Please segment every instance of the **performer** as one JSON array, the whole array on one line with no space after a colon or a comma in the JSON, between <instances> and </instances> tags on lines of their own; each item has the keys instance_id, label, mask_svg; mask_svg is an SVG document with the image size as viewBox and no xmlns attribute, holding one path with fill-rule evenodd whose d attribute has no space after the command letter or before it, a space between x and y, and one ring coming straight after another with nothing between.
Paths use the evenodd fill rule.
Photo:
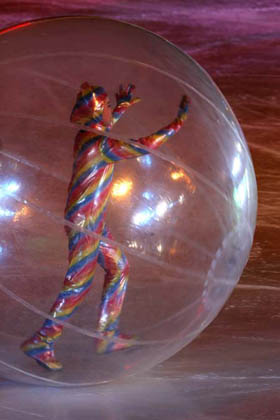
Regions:
<instances>
[{"instance_id":1,"label":"performer","mask_svg":"<svg viewBox=\"0 0 280 420\"><path fill-rule=\"evenodd\" d=\"M127 285L129 270L127 258L118 247L107 243L106 238L113 239L105 220L105 212L111 189L115 162L125 159L136 158L150 152L140 147L143 145L150 149L157 148L178 132L187 116L188 102L186 95L182 98L177 116L172 123L149 136L136 140L132 144L110 138L107 133L128 108L141 99L133 97L134 86L130 84L125 90L121 85L116 97L117 103L112 113L108 97L104 89L85 82L81 86L77 99L70 118L71 122L79 124L83 126L76 136L74 148L74 160L72 176L68 189L68 196L65 211L65 219L77 226L100 235L100 237L93 237L74 228L65 227L69 242L69 266L64 281L63 287L50 311L50 316L54 319L47 319L41 328L29 339L22 344L21 348L25 354L35 359L41 365L53 371L62 369L62 364L55 359L54 348L55 340L61 335L63 326L60 322L68 319L85 298L91 287L97 263L101 265L105 272L105 278L97 330L100 335L97 339L97 353L106 353L127 348L133 345L134 337L119 333L118 325ZM100 131L100 135L87 131L87 127ZM124 339L119 341L115 338Z\"/></svg>"}]
</instances>

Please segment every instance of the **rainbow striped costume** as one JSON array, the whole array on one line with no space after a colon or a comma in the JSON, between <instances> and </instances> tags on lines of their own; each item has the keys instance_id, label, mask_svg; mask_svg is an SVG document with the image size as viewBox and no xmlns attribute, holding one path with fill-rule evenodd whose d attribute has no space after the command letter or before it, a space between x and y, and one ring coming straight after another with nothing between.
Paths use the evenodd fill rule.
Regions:
<instances>
[{"instance_id":1,"label":"rainbow striped costume","mask_svg":"<svg viewBox=\"0 0 280 420\"><path fill-rule=\"evenodd\" d=\"M40 364L52 370L59 370L63 366L55 359L54 350L54 342L61 335L63 326L59 321L67 320L83 301L90 289L93 281L96 265L100 264L105 272L105 278L97 331L101 334L97 341L97 353L104 353L127 348L131 337L120 334L118 327L120 315L125 295L129 271L129 266L126 257L118 247L107 243L106 238L113 239L105 220L105 212L111 189L115 163L121 160L139 157L148 153L141 145L154 149L163 144L181 128L183 122L186 118L188 107L186 100L181 103L177 118L170 124L152 135L139 139L132 144L127 143L111 138L106 135L112 126L123 114L128 107L137 102L137 98L132 98L132 84L125 91L121 86L120 93L117 97L117 105L112 114L112 120L109 127L105 127L102 120L104 106L107 95L103 88L83 83L71 115L71 121L83 125L83 129L76 136L74 148L74 160L72 177L68 189L68 197L65 210L65 218L77 226L77 229L66 227L69 243L69 265L62 289L49 313L53 319L47 319L39 331L23 343L21 347L25 354L33 358ZM101 235L102 239L90 236L78 229L83 228ZM100 131L100 136L88 131L86 127L94 128ZM125 343L114 339L117 337L125 339Z\"/></svg>"}]
</instances>

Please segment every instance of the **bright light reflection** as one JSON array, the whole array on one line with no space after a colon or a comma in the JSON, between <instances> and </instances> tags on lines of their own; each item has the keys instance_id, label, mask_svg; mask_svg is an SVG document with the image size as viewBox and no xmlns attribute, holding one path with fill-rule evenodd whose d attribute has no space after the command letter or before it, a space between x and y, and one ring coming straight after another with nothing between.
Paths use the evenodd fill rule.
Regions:
<instances>
[{"instance_id":1,"label":"bright light reflection","mask_svg":"<svg viewBox=\"0 0 280 420\"><path fill-rule=\"evenodd\" d=\"M13 220L14 222L18 222L21 217L27 216L29 212L29 208L27 206L23 206L20 210L16 212Z\"/></svg>"},{"instance_id":2,"label":"bright light reflection","mask_svg":"<svg viewBox=\"0 0 280 420\"><path fill-rule=\"evenodd\" d=\"M13 193L19 190L20 186L16 181L10 181L12 182L7 182L1 185L0 186L0 198L1 198L5 196L10 194L8 193Z\"/></svg>"},{"instance_id":3,"label":"bright light reflection","mask_svg":"<svg viewBox=\"0 0 280 420\"><path fill-rule=\"evenodd\" d=\"M145 155L141 157L137 158L137 159L143 166L150 167L152 164L152 157L148 154L146 155Z\"/></svg>"},{"instance_id":4,"label":"bright light reflection","mask_svg":"<svg viewBox=\"0 0 280 420\"><path fill-rule=\"evenodd\" d=\"M247 170L245 170L244 176L239 184L234 190L233 197L234 195L234 200L238 207L242 208L246 200L248 193L248 185Z\"/></svg>"},{"instance_id":5,"label":"bright light reflection","mask_svg":"<svg viewBox=\"0 0 280 420\"><path fill-rule=\"evenodd\" d=\"M179 169L181 170L172 171L170 175L173 180L176 181L183 179L186 183L190 192L193 193L195 192L196 188L191 179L185 172L183 169Z\"/></svg>"},{"instance_id":6,"label":"bright light reflection","mask_svg":"<svg viewBox=\"0 0 280 420\"><path fill-rule=\"evenodd\" d=\"M128 194L131 190L133 186L133 182L131 180L121 179L115 182L112 188L112 196L115 197L122 197Z\"/></svg>"},{"instance_id":7,"label":"bright light reflection","mask_svg":"<svg viewBox=\"0 0 280 420\"><path fill-rule=\"evenodd\" d=\"M155 210L150 209L146 209L137 213L133 216L132 221L135 225L139 225L139 226L147 224L153 217L158 218L160 218L164 216L168 209L172 208L176 203L165 201L160 201L157 205Z\"/></svg>"},{"instance_id":8,"label":"bright light reflection","mask_svg":"<svg viewBox=\"0 0 280 420\"><path fill-rule=\"evenodd\" d=\"M9 217L14 216L15 212L11 211L7 209L4 209L0 207L0 217Z\"/></svg>"},{"instance_id":9,"label":"bright light reflection","mask_svg":"<svg viewBox=\"0 0 280 420\"><path fill-rule=\"evenodd\" d=\"M164 215L168 209L168 203L165 201L163 201L159 203L156 208L156 215L159 217L165 216Z\"/></svg>"},{"instance_id":10,"label":"bright light reflection","mask_svg":"<svg viewBox=\"0 0 280 420\"><path fill-rule=\"evenodd\" d=\"M160 253L162 253L163 248L161 243L160 242L157 246L157 251Z\"/></svg>"},{"instance_id":11,"label":"bright light reflection","mask_svg":"<svg viewBox=\"0 0 280 420\"><path fill-rule=\"evenodd\" d=\"M153 211L149 209L145 209L145 210L139 212L134 215L132 220L135 225L142 226L146 224L152 219L153 215Z\"/></svg>"},{"instance_id":12,"label":"bright light reflection","mask_svg":"<svg viewBox=\"0 0 280 420\"><path fill-rule=\"evenodd\" d=\"M15 181L13 181L8 183L3 187L9 192L14 192L18 191L19 187L20 187L18 183Z\"/></svg>"},{"instance_id":13,"label":"bright light reflection","mask_svg":"<svg viewBox=\"0 0 280 420\"><path fill-rule=\"evenodd\" d=\"M173 180L177 180L185 177L185 174L183 170L182 169L178 171L174 171L171 173L171 177Z\"/></svg>"},{"instance_id":14,"label":"bright light reflection","mask_svg":"<svg viewBox=\"0 0 280 420\"><path fill-rule=\"evenodd\" d=\"M185 200L185 198L184 194L181 194L178 199L178 202L181 204L183 204Z\"/></svg>"},{"instance_id":15,"label":"bright light reflection","mask_svg":"<svg viewBox=\"0 0 280 420\"><path fill-rule=\"evenodd\" d=\"M234 159L233 161L232 174L234 176L238 174L241 168L241 160L239 155L237 155Z\"/></svg>"},{"instance_id":16,"label":"bright light reflection","mask_svg":"<svg viewBox=\"0 0 280 420\"><path fill-rule=\"evenodd\" d=\"M144 198L148 200L152 199L153 197L153 193L148 191L146 191L142 194L143 198Z\"/></svg>"},{"instance_id":17,"label":"bright light reflection","mask_svg":"<svg viewBox=\"0 0 280 420\"><path fill-rule=\"evenodd\" d=\"M238 142L237 141L236 146L237 149L240 153L242 151L242 147L240 143Z\"/></svg>"},{"instance_id":18,"label":"bright light reflection","mask_svg":"<svg viewBox=\"0 0 280 420\"><path fill-rule=\"evenodd\" d=\"M138 245L136 241L133 241L129 243L128 246L129 248L133 248L137 249L138 247Z\"/></svg>"}]
</instances>

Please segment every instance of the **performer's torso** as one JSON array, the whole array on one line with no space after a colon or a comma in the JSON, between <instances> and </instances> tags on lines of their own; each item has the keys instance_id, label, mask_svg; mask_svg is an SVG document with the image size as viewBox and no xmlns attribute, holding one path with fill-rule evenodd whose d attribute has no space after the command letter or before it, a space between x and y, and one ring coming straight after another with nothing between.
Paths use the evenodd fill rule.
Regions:
<instances>
[{"instance_id":1,"label":"performer's torso","mask_svg":"<svg viewBox=\"0 0 280 420\"><path fill-rule=\"evenodd\" d=\"M92 132L87 132L82 130L78 134L75 140L74 151L74 160L72 177L68 189L68 195L65 213L65 218L74 223L91 230L98 230L103 220L106 206L110 193L114 167L113 163L106 161L106 157L102 153L102 144L107 141L105 136L95 136Z\"/></svg>"}]
</instances>

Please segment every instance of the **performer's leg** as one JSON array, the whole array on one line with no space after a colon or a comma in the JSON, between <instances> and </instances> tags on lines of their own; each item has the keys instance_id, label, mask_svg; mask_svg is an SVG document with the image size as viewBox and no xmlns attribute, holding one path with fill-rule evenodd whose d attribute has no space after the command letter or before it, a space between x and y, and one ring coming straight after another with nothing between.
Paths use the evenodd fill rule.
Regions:
<instances>
[{"instance_id":1,"label":"performer's leg","mask_svg":"<svg viewBox=\"0 0 280 420\"><path fill-rule=\"evenodd\" d=\"M25 354L33 358L39 363L52 370L59 370L63 366L55 359L54 352L54 341L62 334L63 326L59 321L63 321L68 319L82 302L90 289L95 271L97 260L99 244L99 240L96 240L82 232L73 231L69 231L69 267L65 277L63 287L56 300L50 312L51 317L57 319L57 322L52 319L47 319L40 330L32 337L23 343L21 347Z\"/></svg>"},{"instance_id":2,"label":"performer's leg","mask_svg":"<svg viewBox=\"0 0 280 420\"><path fill-rule=\"evenodd\" d=\"M97 340L97 353L105 353L126 348L131 346L132 340L133 337L124 335L119 333L118 328L119 320L125 295L127 284L129 271L129 267L127 259L120 249L120 248L107 243L106 241L101 240L99 245L98 262L105 271L105 278L100 309L98 325L98 332L102 333L104 339L101 338ZM113 239L107 227L105 227L103 231L103 236ZM119 341L109 339L118 337L127 341L125 342ZM131 338L131 344L129 341Z\"/></svg>"}]
</instances>

